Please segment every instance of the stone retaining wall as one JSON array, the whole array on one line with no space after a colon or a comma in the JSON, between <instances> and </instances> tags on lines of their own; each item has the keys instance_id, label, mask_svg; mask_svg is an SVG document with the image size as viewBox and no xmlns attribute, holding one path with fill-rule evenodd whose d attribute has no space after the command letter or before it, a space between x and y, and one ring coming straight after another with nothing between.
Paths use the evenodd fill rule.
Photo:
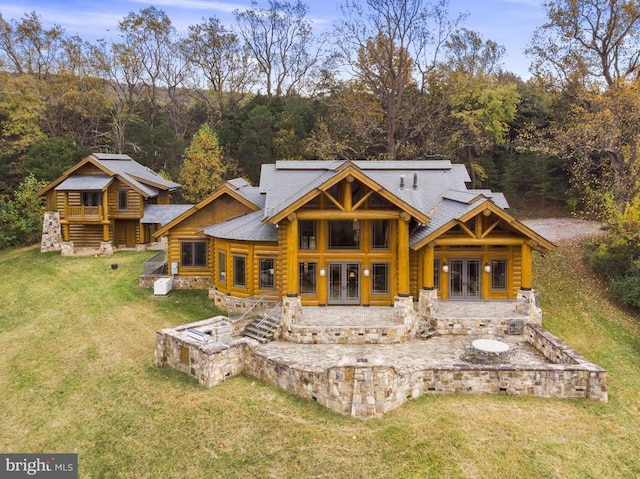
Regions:
<instances>
[{"instance_id":1,"label":"stone retaining wall","mask_svg":"<svg viewBox=\"0 0 640 479\"><path fill-rule=\"evenodd\" d=\"M607 402L606 371L582 358L561 342L535 325L530 327L529 337L539 341L548 341L555 344L555 354L573 356L573 363L530 365L504 364L496 365L454 364L424 369L399 369L387 364L368 364L356 358L345 357L332 367L327 368L281 363L261 353L256 341L245 338L233 340L230 345L201 345L178 341L164 331L159 331L155 359L156 366L170 366L189 374L206 387L212 387L231 376L244 372L291 393L313 400L339 413L361 418L376 417L397 408L407 401L426 394L445 393L496 393L554 398L586 398ZM190 360L188 365L180 362L180 346L190 347Z\"/></svg>"},{"instance_id":2,"label":"stone retaining wall","mask_svg":"<svg viewBox=\"0 0 640 479\"><path fill-rule=\"evenodd\" d=\"M408 328L404 325L384 327L332 327L310 326L293 325L283 333L283 338L291 342L302 344L393 344L402 343L415 338L415 334L410 338Z\"/></svg>"}]
</instances>

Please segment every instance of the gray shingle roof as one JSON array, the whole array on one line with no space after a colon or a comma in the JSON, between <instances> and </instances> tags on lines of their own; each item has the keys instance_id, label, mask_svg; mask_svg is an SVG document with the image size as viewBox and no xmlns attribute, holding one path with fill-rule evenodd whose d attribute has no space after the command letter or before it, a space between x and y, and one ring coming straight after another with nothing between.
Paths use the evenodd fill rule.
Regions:
<instances>
[{"instance_id":1,"label":"gray shingle roof","mask_svg":"<svg viewBox=\"0 0 640 479\"><path fill-rule=\"evenodd\" d=\"M265 242L277 242L278 238L278 232L275 225L262 223L263 215L263 211L257 211L203 228L203 232L207 235L222 239L241 240L247 240Z\"/></svg>"},{"instance_id":2,"label":"gray shingle roof","mask_svg":"<svg viewBox=\"0 0 640 479\"><path fill-rule=\"evenodd\" d=\"M96 161L115 174L121 176L145 193L146 196L151 197L157 196L159 189L152 185L159 185L164 189L172 191L180 188L180 184L168 180L164 178L148 168L138 163L127 155L118 154L95 153L91 155Z\"/></svg>"},{"instance_id":3,"label":"gray shingle roof","mask_svg":"<svg viewBox=\"0 0 640 479\"><path fill-rule=\"evenodd\" d=\"M163 226L174 220L176 218L194 206L190 204L172 204L168 205L146 205L144 211L144 215L140 222L144 224L159 224Z\"/></svg>"},{"instance_id":4,"label":"gray shingle roof","mask_svg":"<svg viewBox=\"0 0 640 479\"><path fill-rule=\"evenodd\" d=\"M104 175L75 175L77 176L72 176L66 179L55 188L56 191L65 191L82 190L89 191L96 190L101 191L113 181L112 177Z\"/></svg>"},{"instance_id":5,"label":"gray shingle roof","mask_svg":"<svg viewBox=\"0 0 640 479\"><path fill-rule=\"evenodd\" d=\"M466 183L471 180L464 165L453 165L447 160L429 160L427 161L356 161L352 163L372 180L410 206L425 213L435 206L441 199L444 192L450 189L466 190ZM263 165L259 190L266 194L265 217L270 217L281 212L300 198L322 185L340 172L340 167L346 162L340 161L280 161L273 165ZM404 185L400 184L403 177Z\"/></svg>"},{"instance_id":6,"label":"gray shingle roof","mask_svg":"<svg viewBox=\"0 0 640 479\"><path fill-rule=\"evenodd\" d=\"M477 207L481 204L490 201L486 198L482 198L476 202L470 204L449 199L442 199L432 210L428 215L431 221L426 225L422 226L411 232L409 242L411 247L449 222L458 218Z\"/></svg>"},{"instance_id":7,"label":"gray shingle roof","mask_svg":"<svg viewBox=\"0 0 640 479\"><path fill-rule=\"evenodd\" d=\"M251 186L247 181L241 178L236 178L234 179L228 180L228 183L234 187L237 193L255 205L260 207L264 207L265 201L265 195L261 194L259 188Z\"/></svg>"}]
</instances>

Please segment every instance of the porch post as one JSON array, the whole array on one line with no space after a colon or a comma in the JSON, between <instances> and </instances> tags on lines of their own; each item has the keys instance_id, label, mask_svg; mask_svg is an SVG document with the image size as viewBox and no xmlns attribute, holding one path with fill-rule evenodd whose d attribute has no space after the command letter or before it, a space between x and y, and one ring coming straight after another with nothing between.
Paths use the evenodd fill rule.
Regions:
<instances>
[{"instance_id":1,"label":"porch post","mask_svg":"<svg viewBox=\"0 0 640 479\"><path fill-rule=\"evenodd\" d=\"M423 264L422 268L423 278L423 289L430 290L435 289L434 266L434 246L430 244L426 246L425 251L423 255Z\"/></svg>"},{"instance_id":2,"label":"porch post","mask_svg":"<svg viewBox=\"0 0 640 479\"><path fill-rule=\"evenodd\" d=\"M526 242L522 244L521 251L522 272L521 287L522 290L532 290L532 252L530 244Z\"/></svg>"},{"instance_id":3,"label":"porch post","mask_svg":"<svg viewBox=\"0 0 640 479\"><path fill-rule=\"evenodd\" d=\"M298 295L299 281L298 251L299 229L297 215L293 213L288 216L289 222L287 228L287 297L295 297Z\"/></svg>"},{"instance_id":4,"label":"porch post","mask_svg":"<svg viewBox=\"0 0 640 479\"><path fill-rule=\"evenodd\" d=\"M403 297L410 297L409 274L409 226L410 214L403 212L398 220L398 243L397 247L398 257L398 296Z\"/></svg>"}]
</instances>

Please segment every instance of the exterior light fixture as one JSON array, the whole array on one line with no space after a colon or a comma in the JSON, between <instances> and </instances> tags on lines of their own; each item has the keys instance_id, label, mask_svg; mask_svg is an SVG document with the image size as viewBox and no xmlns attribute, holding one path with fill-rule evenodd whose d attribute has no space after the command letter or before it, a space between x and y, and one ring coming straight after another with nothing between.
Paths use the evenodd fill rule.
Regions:
<instances>
[{"instance_id":1,"label":"exterior light fixture","mask_svg":"<svg viewBox=\"0 0 640 479\"><path fill-rule=\"evenodd\" d=\"M319 273L321 277L325 277L326 275L326 271L324 267L321 267L319 271Z\"/></svg>"},{"instance_id":2,"label":"exterior light fixture","mask_svg":"<svg viewBox=\"0 0 640 479\"><path fill-rule=\"evenodd\" d=\"M363 271L363 275L366 277L369 277L370 273L370 271L368 267L365 267Z\"/></svg>"},{"instance_id":3,"label":"exterior light fixture","mask_svg":"<svg viewBox=\"0 0 640 479\"><path fill-rule=\"evenodd\" d=\"M444 273L448 273L449 271L449 267L447 263L445 261L442 266L442 272Z\"/></svg>"},{"instance_id":4,"label":"exterior light fixture","mask_svg":"<svg viewBox=\"0 0 640 479\"><path fill-rule=\"evenodd\" d=\"M488 262L486 263L485 263L484 267L484 271L487 273L491 273L491 266Z\"/></svg>"}]
</instances>

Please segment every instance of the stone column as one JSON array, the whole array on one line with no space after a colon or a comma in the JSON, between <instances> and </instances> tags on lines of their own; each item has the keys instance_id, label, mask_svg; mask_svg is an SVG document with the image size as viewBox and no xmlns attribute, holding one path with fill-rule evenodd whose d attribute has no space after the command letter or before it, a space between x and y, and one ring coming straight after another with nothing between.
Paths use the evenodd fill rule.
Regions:
<instances>
[{"instance_id":1,"label":"stone column","mask_svg":"<svg viewBox=\"0 0 640 479\"><path fill-rule=\"evenodd\" d=\"M63 240L62 235L62 230L60 220L60 212L44 212L43 227L41 243L41 252L60 251L61 249L61 244Z\"/></svg>"},{"instance_id":2,"label":"stone column","mask_svg":"<svg viewBox=\"0 0 640 479\"><path fill-rule=\"evenodd\" d=\"M520 314L527 314L529 317L527 322L539 325L542 325L542 310L538 307L536 298L537 294L534 290L524 290L520 289L517 294L516 312Z\"/></svg>"},{"instance_id":3,"label":"stone column","mask_svg":"<svg viewBox=\"0 0 640 479\"><path fill-rule=\"evenodd\" d=\"M301 319L302 313L301 299L299 296L293 297L288 296L283 298L281 327L284 337L287 339L291 326Z\"/></svg>"},{"instance_id":4,"label":"stone column","mask_svg":"<svg viewBox=\"0 0 640 479\"><path fill-rule=\"evenodd\" d=\"M407 326L407 330L411 330L416 321L416 317L414 309L412 296L405 297L403 296L396 296L394 299L394 317L396 322L403 324Z\"/></svg>"},{"instance_id":5,"label":"stone column","mask_svg":"<svg viewBox=\"0 0 640 479\"><path fill-rule=\"evenodd\" d=\"M433 317L435 313L435 309L437 300L437 289L423 289L420 291L419 298L418 312L424 319L429 319Z\"/></svg>"}]
</instances>

